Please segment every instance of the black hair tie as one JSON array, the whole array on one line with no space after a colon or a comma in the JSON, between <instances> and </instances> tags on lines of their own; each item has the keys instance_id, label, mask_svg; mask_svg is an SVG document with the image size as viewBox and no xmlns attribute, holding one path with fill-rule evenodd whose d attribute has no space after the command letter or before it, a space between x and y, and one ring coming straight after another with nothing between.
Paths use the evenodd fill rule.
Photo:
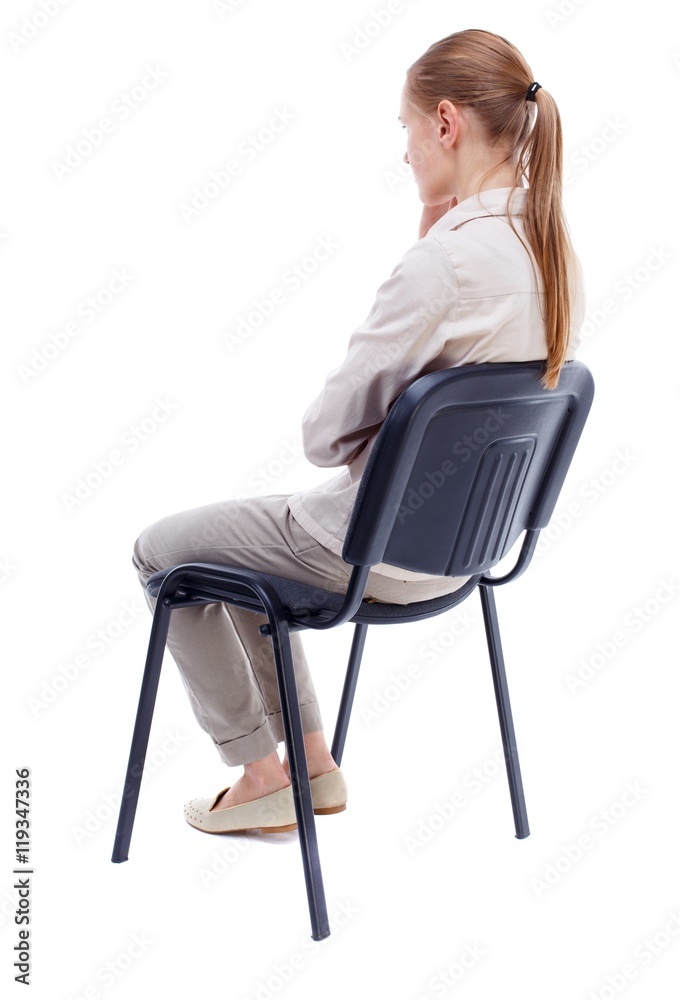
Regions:
<instances>
[{"instance_id":1,"label":"black hair tie","mask_svg":"<svg viewBox=\"0 0 680 1000\"><path fill-rule=\"evenodd\" d=\"M536 82L533 82L528 89L526 95L526 100L535 102L535 95L538 89L540 89L542 85Z\"/></svg>"}]
</instances>

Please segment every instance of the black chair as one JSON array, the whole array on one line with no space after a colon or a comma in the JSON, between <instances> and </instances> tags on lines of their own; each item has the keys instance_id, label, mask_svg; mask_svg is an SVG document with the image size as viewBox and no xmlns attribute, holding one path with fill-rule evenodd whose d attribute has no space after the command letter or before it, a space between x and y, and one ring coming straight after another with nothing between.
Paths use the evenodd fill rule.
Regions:
<instances>
[{"instance_id":1,"label":"black chair","mask_svg":"<svg viewBox=\"0 0 680 1000\"><path fill-rule=\"evenodd\" d=\"M127 860L171 610L195 604L226 602L267 616L259 631L273 641L284 732L314 940L330 935L289 636L290 629L329 629L352 620L355 628L332 747L333 758L340 765L368 625L418 621L450 610L479 587L517 839L527 837L529 830L493 590L517 578L530 562L540 531L548 523L590 409L594 390L592 375L583 363L575 361L564 364L557 389L547 390L541 384L542 362L467 365L431 373L416 380L397 398L381 428L364 472L343 547L343 559L353 567L346 594L340 595L264 573L216 564L188 563L153 575L146 586L157 599L116 833L112 861ZM405 605L393 605L362 600L370 567L382 562L417 572L470 579L463 587L441 598ZM487 574L525 533L514 568L496 579Z\"/></svg>"}]
</instances>

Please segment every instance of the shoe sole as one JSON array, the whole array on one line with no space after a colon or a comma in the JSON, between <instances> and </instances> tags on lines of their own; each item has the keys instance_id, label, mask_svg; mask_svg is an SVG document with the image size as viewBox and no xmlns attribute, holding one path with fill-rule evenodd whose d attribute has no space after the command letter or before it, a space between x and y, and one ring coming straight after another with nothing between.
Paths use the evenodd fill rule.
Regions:
<instances>
[{"instance_id":1,"label":"shoe sole","mask_svg":"<svg viewBox=\"0 0 680 1000\"><path fill-rule=\"evenodd\" d=\"M230 833L238 834L247 833L259 830L263 833L271 833L286 832L297 829L296 823L274 827L251 827L236 829L214 830L195 825L187 820L188 824L201 832L212 834L225 834Z\"/></svg>"},{"instance_id":2,"label":"shoe sole","mask_svg":"<svg viewBox=\"0 0 680 1000\"><path fill-rule=\"evenodd\" d=\"M273 827L251 827L238 829L222 830L210 830L200 826L196 826L192 823L188 824L202 832L215 834L234 833L247 833L255 830L259 830L263 833L271 833L288 832L297 829L297 823L289 824ZM340 806L319 808L313 810L315 815L326 815L335 814L346 810L346 803Z\"/></svg>"}]
</instances>

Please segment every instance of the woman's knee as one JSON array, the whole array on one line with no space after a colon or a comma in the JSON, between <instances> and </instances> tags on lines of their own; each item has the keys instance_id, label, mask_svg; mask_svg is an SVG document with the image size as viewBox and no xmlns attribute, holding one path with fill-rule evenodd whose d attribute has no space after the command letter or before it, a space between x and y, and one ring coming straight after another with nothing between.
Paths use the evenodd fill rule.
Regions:
<instances>
[{"instance_id":1,"label":"woman's knee","mask_svg":"<svg viewBox=\"0 0 680 1000\"><path fill-rule=\"evenodd\" d=\"M142 573L151 574L181 562L190 560L195 552L199 558L210 545L205 537L205 512L212 510L210 506L167 515L147 526L139 535L134 544L132 560L137 570Z\"/></svg>"},{"instance_id":2,"label":"woman's knee","mask_svg":"<svg viewBox=\"0 0 680 1000\"><path fill-rule=\"evenodd\" d=\"M152 524L143 530L136 539L133 548L132 561L135 568L139 573L146 574L151 574L160 568L154 565L153 554L154 550L153 539L153 532L155 525Z\"/></svg>"}]
</instances>

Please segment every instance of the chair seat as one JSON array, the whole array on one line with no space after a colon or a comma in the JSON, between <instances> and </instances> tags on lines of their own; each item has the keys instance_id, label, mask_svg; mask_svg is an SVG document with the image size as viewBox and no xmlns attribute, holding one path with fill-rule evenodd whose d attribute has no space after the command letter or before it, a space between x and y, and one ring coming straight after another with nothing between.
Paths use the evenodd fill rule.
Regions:
<instances>
[{"instance_id":1,"label":"chair seat","mask_svg":"<svg viewBox=\"0 0 680 1000\"><path fill-rule=\"evenodd\" d=\"M360 624L387 624L421 620L443 612L463 601L476 587L481 575L474 575L461 587L448 594L433 599L407 604L393 604L370 600L363 600L351 621ZM293 618L316 617L330 617L338 612L343 603L344 595L324 590L317 587L270 574L253 571L252 578L267 581L279 596L287 617ZM204 603L228 597L230 604L263 614L263 608L254 594L239 582L209 580L197 573L188 573L177 589L178 600L173 599L173 606L178 607ZM166 569L153 574L147 582L147 590L152 597L157 596L164 578L170 570ZM205 564L207 570L223 571L229 568L221 564Z\"/></svg>"}]
</instances>

